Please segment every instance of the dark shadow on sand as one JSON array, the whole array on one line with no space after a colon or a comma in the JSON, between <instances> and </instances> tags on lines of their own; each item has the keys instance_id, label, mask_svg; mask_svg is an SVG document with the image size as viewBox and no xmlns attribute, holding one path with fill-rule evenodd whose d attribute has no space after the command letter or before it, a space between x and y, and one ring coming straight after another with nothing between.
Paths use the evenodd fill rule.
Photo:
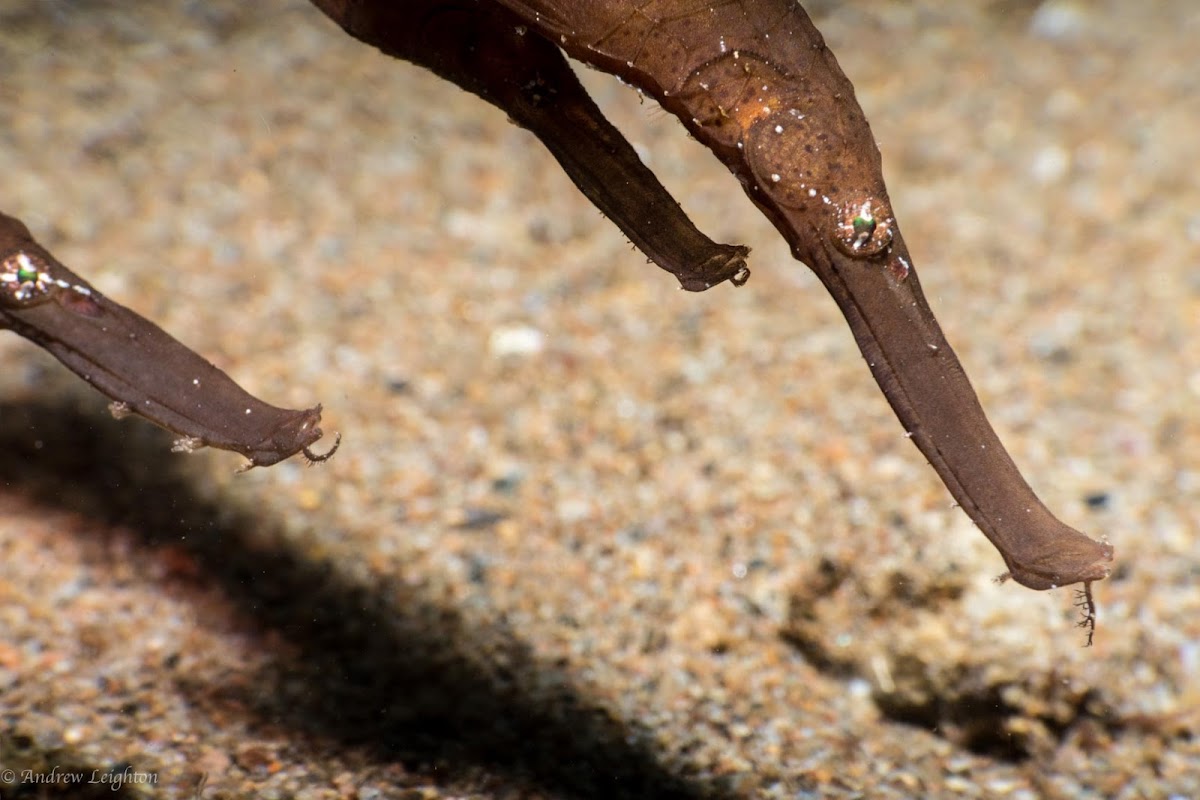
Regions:
<instances>
[{"instance_id":1,"label":"dark shadow on sand","mask_svg":"<svg viewBox=\"0 0 1200 800\"><path fill-rule=\"evenodd\" d=\"M218 587L265 636L279 636L288 644L247 696L236 699L254 710L261 724L298 729L305 739L358 749L378 764L398 762L438 784L517 797L532 793L588 800L623 798L732 798L734 794L671 773L651 749L636 743L638 732L582 697L561 667L536 660L520 637L504 626L472 627L455 608L439 605L431 593L394 579L369 586L350 578L335 563L313 562L293 550L270 521L206 497L186 475L183 458L169 452L170 437L139 420L119 422L107 418L101 401L75 394L57 404L0 402L0 491L21 492L47 507L79 512L108 524L129 527L146 547L185 547L201 569L200 581Z\"/></svg>"}]
</instances>

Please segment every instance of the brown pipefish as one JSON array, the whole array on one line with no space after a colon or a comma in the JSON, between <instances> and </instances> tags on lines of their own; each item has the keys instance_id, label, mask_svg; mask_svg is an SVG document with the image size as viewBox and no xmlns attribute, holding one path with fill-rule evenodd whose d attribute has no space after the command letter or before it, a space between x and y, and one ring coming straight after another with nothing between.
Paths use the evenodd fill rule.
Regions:
<instances>
[{"instance_id":1,"label":"brown pipefish","mask_svg":"<svg viewBox=\"0 0 1200 800\"><path fill-rule=\"evenodd\" d=\"M420 64L500 107L544 142L584 193L657 262L679 275L686 288L706 288L734 268L744 277L736 252L724 251L727 267L713 269L715 246L672 237L646 245L647 230L686 230L691 227L657 181L642 180L627 144L603 149L614 135L562 65L558 47L573 58L619 77L671 112L737 176L748 196L779 230L797 258L813 269L841 309L873 374L906 431L958 502L1002 555L1011 579L1036 591L1083 582L1086 627L1095 627L1090 583L1108 577L1114 549L1060 522L1035 495L994 432L956 355L945 339L923 293L884 186L879 150L853 88L804 10L791 0L589 0L507 0L451 3L428 0L399 4L378 0L313 0L350 34L392 55ZM547 122L565 118L586 120L572 127ZM575 160L590 160L592 170L577 169Z\"/></svg>"},{"instance_id":2,"label":"brown pipefish","mask_svg":"<svg viewBox=\"0 0 1200 800\"><path fill-rule=\"evenodd\" d=\"M1091 583L1109 576L1114 549L1060 522L1039 500L1001 444L925 299L883 182L879 150L850 83L803 9L791 0L312 0L349 34L391 55L420 65L497 106L538 137L584 194L655 263L675 275L684 289L701 291L723 282L745 283L748 247L713 242L698 229L583 89L562 53L618 77L658 102L735 174L749 197L787 240L795 257L813 270L838 304L876 380L906 431L958 502L1001 554L1012 580L1037 591L1082 582L1083 626L1095 628ZM37 246L20 222L0 215L0 254L6 269L0 289L0 324L34 340L119 404L181 434L181 448L197 444L237 450L255 465L269 465L298 452L320 461L308 448L319 436L319 406L302 412L277 409L252 398L220 371L149 322L103 297ZM210 399L199 412L198 391Z\"/></svg>"},{"instance_id":3,"label":"brown pipefish","mask_svg":"<svg viewBox=\"0 0 1200 800\"><path fill-rule=\"evenodd\" d=\"M340 436L330 451L317 455L309 447L321 437L319 405L305 410L288 410L269 405L246 392L225 373L142 316L101 294L37 243L23 223L0 212L0 328L8 328L39 345L114 402L109 407L117 418L134 413L180 435L173 449L187 453L204 446L236 451L250 460L245 468L268 466L301 452L311 463L327 460L337 448Z\"/></svg>"}]
</instances>

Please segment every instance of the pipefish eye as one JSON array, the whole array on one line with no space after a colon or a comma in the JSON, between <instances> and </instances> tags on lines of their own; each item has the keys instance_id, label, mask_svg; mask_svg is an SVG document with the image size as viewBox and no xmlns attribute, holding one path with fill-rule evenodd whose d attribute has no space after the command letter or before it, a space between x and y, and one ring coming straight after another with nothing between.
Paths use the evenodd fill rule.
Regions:
<instances>
[{"instance_id":1,"label":"pipefish eye","mask_svg":"<svg viewBox=\"0 0 1200 800\"><path fill-rule=\"evenodd\" d=\"M22 253L16 259L17 264L15 273L17 283L22 284L37 281L40 276L40 272L26 254Z\"/></svg>"},{"instance_id":2,"label":"pipefish eye","mask_svg":"<svg viewBox=\"0 0 1200 800\"><path fill-rule=\"evenodd\" d=\"M887 204L874 198L844 204L837 211L835 243L846 255L857 258L864 258L873 256L883 251L891 244L893 219Z\"/></svg>"},{"instance_id":3,"label":"pipefish eye","mask_svg":"<svg viewBox=\"0 0 1200 800\"><path fill-rule=\"evenodd\" d=\"M875 221L871 216L859 214L852 221L852 227L855 238L854 243L856 249L866 242L869 241L877 226Z\"/></svg>"},{"instance_id":4,"label":"pipefish eye","mask_svg":"<svg viewBox=\"0 0 1200 800\"><path fill-rule=\"evenodd\" d=\"M42 260L23 251L19 251L4 258L0 265L0 300L9 305L20 305L35 301L39 301L49 294L52 280Z\"/></svg>"}]
</instances>

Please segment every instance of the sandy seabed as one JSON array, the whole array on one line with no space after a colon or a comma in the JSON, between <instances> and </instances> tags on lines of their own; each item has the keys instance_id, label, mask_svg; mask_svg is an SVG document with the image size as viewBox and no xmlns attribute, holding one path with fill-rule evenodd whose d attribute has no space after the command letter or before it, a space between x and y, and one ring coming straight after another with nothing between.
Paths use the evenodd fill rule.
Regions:
<instances>
[{"instance_id":1,"label":"sandy seabed","mask_svg":"<svg viewBox=\"0 0 1200 800\"><path fill-rule=\"evenodd\" d=\"M477 99L357 43L300 0L127 3L8 0L0 7L0 208L23 219L55 254L111 296L156 320L267 401L295 408L324 402L326 427L346 436L338 457L314 470L297 461L237 476L231 453L171 454L170 436L138 420L113 421L96 394L23 339L0 338L0 674L0 797L360 798L746 798L845 797L1179 798L1200 796L1200 190L1200 8L1191 2L819 2L809 8L856 87L883 152L891 196L927 294L1002 437L1042 498L1071 525L1113 541L1119 564L1097 591L1102 614L1094 648L1084 649L1070 590L1037 593L992 581L1004 566L902 434L831 301L723 169L669 117L608 76L586 73L597 98L708 234L754 247L749 285L691 295L641 257L582 197L533 138ZM49 784L44 775L107 776L107 781Z\"/></svg>"}]
</instances>

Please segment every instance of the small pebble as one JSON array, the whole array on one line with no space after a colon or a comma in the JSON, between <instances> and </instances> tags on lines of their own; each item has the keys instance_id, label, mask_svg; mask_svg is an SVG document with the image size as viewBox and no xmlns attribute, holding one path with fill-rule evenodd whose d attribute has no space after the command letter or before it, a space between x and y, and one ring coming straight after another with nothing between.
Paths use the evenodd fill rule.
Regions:
<instances>
[{"instance_id":1,"label":"small pebble","mask_svg":"<svg viewBox=\"0 0 1200 800\"><path fill-rule=\"evenodd\" d=\"M531 356L542 352L545 346L545 335L537 329L530 326L517 325L501 327L493 330L489 338L489 349L493 356L499 357L514 356Z\"/></svg>"}]
</instances>

